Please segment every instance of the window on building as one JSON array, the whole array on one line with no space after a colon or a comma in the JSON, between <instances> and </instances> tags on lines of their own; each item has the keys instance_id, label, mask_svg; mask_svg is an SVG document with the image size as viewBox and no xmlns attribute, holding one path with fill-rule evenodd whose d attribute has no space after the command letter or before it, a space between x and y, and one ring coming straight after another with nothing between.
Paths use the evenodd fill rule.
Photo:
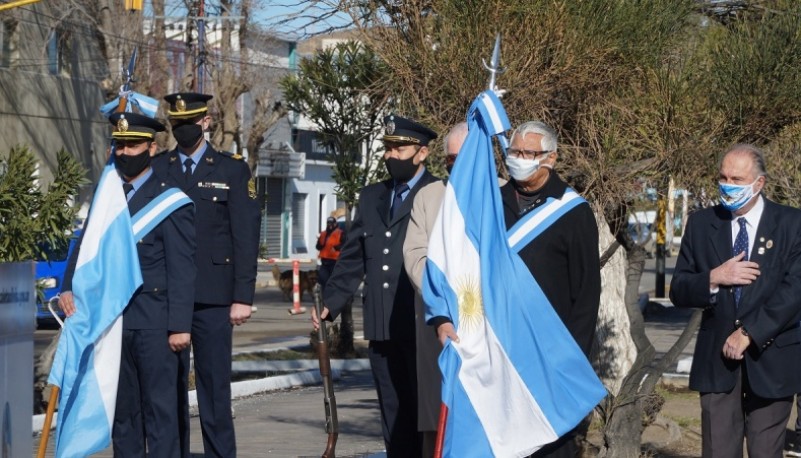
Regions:
<instances>
[{"instance_id":1,"label":"window on building","mask_svg":"<svg viewBox=\"0 0 801 458\"><path fill-rule=\"evenodd\" d=\"M47 46L48 68L48 72L53 75L60 75L65 73L69 74L69 33L56 28L50 35Z\"/></svg>"},{"instance_id":2,"label":"window on building","mask_svg":"<svg viewBox=\"0 0 801 458\"><path fill-rule=\"evenodd\" d=\"M313 131L297 129L293 129L293 148L299 152L306 152L306 160L332 160L327 154L331 151L329 146L319 140L317 132Z\"/></svg>"},{"instance_id":3,"label":"window on building","mask_svg":"<svg viewBox=\"0 0 801 458\"><path fill-rule=\"evenodd\" d=\"M15 43L16 21L10 20L0 21L0 67L7 68L11 66L12 56L16 48Z\"/></svg>"},{"instance_id":4,"label":"window on building","mask_svg":"<svg viewBox=\"0 0 801 458\"><path fill-rule=\"evenodd\" d=\"M306 237L306 212L307 194L303 193L294 193L292 196L292 252L296 254L300 254L309 253L305 241Z\"/></svg>"}]
</instances>

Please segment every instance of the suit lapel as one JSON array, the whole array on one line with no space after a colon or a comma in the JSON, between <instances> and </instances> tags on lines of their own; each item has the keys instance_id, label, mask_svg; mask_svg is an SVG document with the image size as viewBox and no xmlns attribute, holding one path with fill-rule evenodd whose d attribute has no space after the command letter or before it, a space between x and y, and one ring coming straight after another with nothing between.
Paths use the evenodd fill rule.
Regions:
<instances>
[{"instance_id":1,"label":"suit lapel","mask_svg":"<svg viewBox=\"0 0 801 458\"><path fill-rule=\"evenodd\" d=\"M770 246L772 247L775 242L772 237L775 230L778 226L778 218L779 214L775 209L774 204L763 197L764 207L757 229L753 247L749 256L749 260L755 262L761 266L765 265L765 259L768 252L767 246L767 242L771 241ZM743 287L740 303L741 308L745 308L749 305L748 298L752 295L755 288L759 288L761 284L759 277L753 284Z\"/></svg>"},{"instance_id":2,"label":"suit lapel","mask_svg":"<svg viewBox=\"0 0 801 458\"><path fill-rule=\"evenodd\" d=\"M731 213L718 206L714 208L716 217L711 220L712 229L710 232L710 242L714 250L718 257L719 265L725 262L733 256L732 249L733 242L731 234Z\"/></svg>"},{"instance_id":3,"label":"suit lapel","mask_svg":"<svg viewBox=\"0 0 801 458\"><path fill-rule=\"evenodd\" d=\"M136 191L136 192L128 203L129 211L132 216L134 215L152 200L155 195L157 190L158 180L155 175L151 175L145 182L140 189Z\"/></svg>"},{"instance_id":4,"label":"suit lapel","mask_svg":"<svg viewBox=\"0 0 801 458\"><path fill-rule=\"evenodd\" d=\"M183 169L183 165L181 163L179 154L177 149L169 153L170 155L169 160L168 171L168 175L173 179L175 183L181 184L181 188L184 190L188 189L185 184Z\"/></svg>"},{"instance_id":5,"label":"suit lapel","mask_svg":"<svg viewBox=\"0 0 801 458\"><path fill-rule=\"evenodd\" d=\"M424 172L420 179L412 189L411 189L399 208L395 213L389 223L390 226L395 224L400 221L411 212L413 206L414 198L417 192L423 187L436 179L425 169ZM395 196L391 196L390 200ZM387 210L387 216L389 213ZM392 192L390 191L390 196Z\"/></svg>"},{"instance_id":6,"label":"suit lapel","mask_svg":"<svg viewBox=\"0 0 801 458\"><path fill-rule=\"evenodd\" d=\"M381 220L385 227L389 227L389 220L390 204L392 197L392 192L393 188L392 184L392 180L384 181L385 188L383 192L378 196L376 203L376 210L378 213Z\"/></svg>"}]
</instances>

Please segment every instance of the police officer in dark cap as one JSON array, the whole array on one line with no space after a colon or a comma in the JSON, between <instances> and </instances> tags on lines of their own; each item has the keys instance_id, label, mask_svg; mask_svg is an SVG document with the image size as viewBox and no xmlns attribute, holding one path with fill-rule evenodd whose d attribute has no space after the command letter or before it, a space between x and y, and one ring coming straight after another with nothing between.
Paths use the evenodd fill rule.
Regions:
<instances>
[{"instance_id":1,"label":"police officer in dark cap","mask_svg":"<svg viewBox=\"0 0 801 458\"><path fill-rule=\"evenodd\" d=\"M260 213L255 186L249 167L240 155L215 150L205 138L211 124L207 103L213 96L196 93L175 93L163 98L169 103L168 116L178 147L154 159L154 167L179 183L182 190L193 199L196 209L197 253L196 257L197 275L192 333L195 376L205 456L236 457L236 446L231 407L232 326L246 323L250 316L255 287L260 223ZM188 405L183 405L186 432L182 436L183 456L189 456ZM188 359L183 377L185 383L188 372Z\"/></svg>"},{"instance_id":2,"label":"police officer in dark cap","mask_svg":"<svg viewBox=\"0 0 801 458\"><path fill-rule=\"evenodd\" d=\"M385 118L384 157L391 179L365 187L361 191L355 219L348 233L338 261L323 293L325 307L321 313L323 319L332 320L338 316L364 279L363 301L365 338L369 341L369 357L381 408L383 433L388 457L419 457L421 453L421 437L417 430L417 384L415 354L414 290L404 268L402 250L414 196L423 186L437 180L424 166L424 161L429 153L428 143L437 137L436 133L424 125L403 117L392 115Z\"/></svg>"},{"instance_id":3,"label":"police officer in dark cap","mask_svg":"<svg viewBox=\"0 0 801 458\"><path fill-rule=\"evenodd\" d=\"M112 435L114 456L178 456L181 452L180 441L179 376L182 360L188 357L194 302L195 274L195 227L191 202L184 196L186 204L161 215L163 219L136 244L143 282L124 310L119 379ZM113 113L109 119L114 128L113 134L115 167L122 179L130 213L135 216L171 187L166 179L151 170L151 157L156 151L155 134L166 129L159 121L134 113ZM77 310L70 289L79 250L73 250L63 282L60 305L69 317Z\"/></svg>"}]
</instances>

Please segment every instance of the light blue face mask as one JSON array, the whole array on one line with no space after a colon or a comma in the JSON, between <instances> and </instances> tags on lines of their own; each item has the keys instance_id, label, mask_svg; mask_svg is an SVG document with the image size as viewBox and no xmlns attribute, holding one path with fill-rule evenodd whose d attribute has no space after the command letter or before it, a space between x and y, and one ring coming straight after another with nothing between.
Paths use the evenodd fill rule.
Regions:
<instances>
[{"instance_id":1,"label":"light blue face mask","mask_svg":"<svg viewBox=\"0 0 801 458\"><path fill-rule=\"evenodd\" d=\"M744 185L740 185L719 183L720 202L724 208L732 212L734 212L740 209L748 203L754 197L753 186L758 180L759 176L755 181L750 184Z\"/></svg>"}]
</instances>

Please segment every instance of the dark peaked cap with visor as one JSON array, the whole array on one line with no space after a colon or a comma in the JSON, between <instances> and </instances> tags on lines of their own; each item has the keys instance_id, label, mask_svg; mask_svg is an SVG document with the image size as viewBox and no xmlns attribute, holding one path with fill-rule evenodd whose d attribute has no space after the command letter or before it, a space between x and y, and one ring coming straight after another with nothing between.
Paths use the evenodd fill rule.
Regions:
<instances>
[{"instance_id":1,"label":"dark peaked cap with visor","mask_svg":"<svg viewBox=\"0 0 801 458\"><path fill-rule=\"evenodd\" d=\"M112 138L119 140L137 140L150 141L154 140L156 133L165 131L165 126L156 120L140 114L127 112L117 112L109 116L109 121L115 128L112 134Z\"/></svg>"},{"instance_id":2,"label":"dark peaked cap with visor","mask_svg":"<svg viewBox=\"0 0 801 458\"><path fill-rule=\"evenodd\" d=\"M393 142L403 144L415 144L421 146L427 146L429 142L437 137L437 133L425 126L412 120L395 115L390 115L384 118L385 134L382 140L385 142Z\"/></svg>"},{"instance_id":3,"label":"dark peaked cap with visor","mask_svg":"<svg viewBox=\"0 0 801 458\"><path fill-rule=\"evenodd\" d=\"M165 101L170 104L168 111L169 119L190 119L205 115L208 111L207 102L214 97L206 94L186 92L184 93L178 93L170 94L164 97Z\"/></svg>"}]
</instances>

